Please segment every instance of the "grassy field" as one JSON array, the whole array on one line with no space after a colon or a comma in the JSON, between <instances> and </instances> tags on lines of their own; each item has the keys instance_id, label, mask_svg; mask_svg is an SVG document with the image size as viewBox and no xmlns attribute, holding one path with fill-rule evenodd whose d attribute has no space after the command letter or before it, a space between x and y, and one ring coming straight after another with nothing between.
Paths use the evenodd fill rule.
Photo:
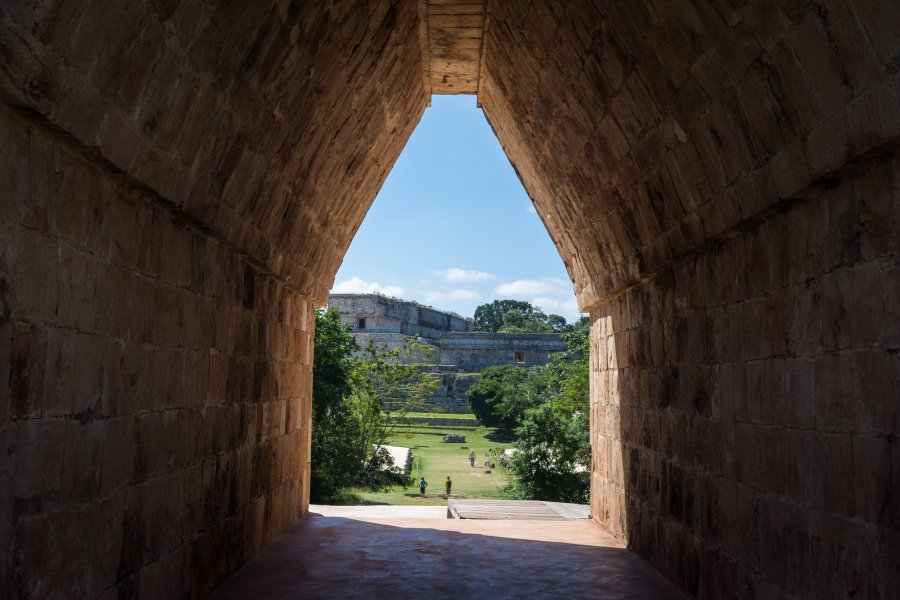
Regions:
<instances>
[{"instance_id":1,"label":"grassy field","mask_svg":"<svg viewBox=\"0 0 900 600\"><path fill-rule=\"evenodd\" d=\"M500 451L512 447L512 443L491 441L486 436L494 430L485 427L435 426L417 424L400 428L387 444L412 448L414 460L412 476L417 480L423 475L429 484L425 496L421 496L417 487L396 487L386 492L376 493L353 488L347 489L336 503L343 504L439 505L446 505L446 499L444 483L448 474L453 481L451 498L501 498L503 489L507 482L505 470L498 463L495 469L486 469L483 464L489 450ZM461 434L466 436L466 444L445 444L440 441L445 433ZM477 456L474 468L469 465L468 454L474 449Z\"/></svg>"}]
</instances>

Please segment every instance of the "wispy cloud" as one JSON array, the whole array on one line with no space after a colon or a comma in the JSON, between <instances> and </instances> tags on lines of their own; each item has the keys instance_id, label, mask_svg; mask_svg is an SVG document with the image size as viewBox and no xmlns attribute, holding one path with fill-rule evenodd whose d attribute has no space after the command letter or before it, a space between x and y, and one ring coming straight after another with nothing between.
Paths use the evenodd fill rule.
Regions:
<instances>
[{"instance_id":1,"label":"wispy cloud","mask_svg":"<svg viewBox=\"0 0 900 600\"><path fill-rule=\"evenodd\" d=\"M529 204L526 208L526 212L533 214L537 214L537 210L536 209L532 204Z\"/></svg>"},{"instance_id":2,"label":"wispy cloud","mask_svg":"<svg viewBox=\"0 0 900 600\"><path fill-rule=\"evenodd\" d=\"M404 289L400 287L389 285L383 286L377 282L369 282L357 277L351 277L350 279L339 282L335 284L331 291L333 293L379 293L390 296L402 297L404 293Z\"/></svg>"},{"instance_id":3,"label":"wispy cloud","mask_svg":"<svg viewBox=\"0 0 900 600\"><path fill-rule=\"evenodd\" d=\"M425 302L430 303L434 303L450 301L470 301L478 299L480 295L477 291L468 289L455 289L447 291L431 291L425 292Z\"/></svg>"},{"instance_id":4,"label":"wispy cloud","mask_svg":"<svg viewBox=\"0 0 900 600\"><path fill-rule=\"evenodd\" d=\"M522 279L500 284L495 289L496 295L516 297L556 294L566 292L570 283L558 278L545 278L540 280L532 279Z\"/></svg>"},{"instance_id":5,"label":"wispy cloud","mask_svg":"<svg viewBox=\"0 0 900 600\"><path fill-rule=\"evenodd\" d=\"M476 282L488 280L497 278L496 276L490 273L472 270L468 270L459 268L449 268L442 271L434 272L447 280L453 282Z\"/></svg>"},{"instance_id":6,"label":"wispy cloud","mask_svg":"<svg viewBox=\"0 0 900 600\"><path fill-rule=\"evenodd\" d=\"M577 301L574 298L565 300L546 297L535 297L531 300L531 304L540 308L546 313L551 314L559 314L570 320L577 319L579 312Z\"/></svg>"}]
</instances>

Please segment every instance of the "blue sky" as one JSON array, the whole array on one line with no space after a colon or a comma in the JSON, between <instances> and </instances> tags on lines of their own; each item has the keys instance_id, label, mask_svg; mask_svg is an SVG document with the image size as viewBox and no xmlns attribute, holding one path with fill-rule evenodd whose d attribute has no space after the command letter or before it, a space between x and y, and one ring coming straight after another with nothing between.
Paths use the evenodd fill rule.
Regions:
<instances>
[{"instance_id":1,"label":"blue sky","mask_svg":"<svg viewBox=\"0 0 900 600\"><path fill-rule=\"evenodd\" d=\"M350 246L335 280L333 292L378 292L471 316L478 305L497 299L512 298L531 302L548 312L562 315L571 321L578 316L572 284L553 243L473 96L435 96L389 175Z\"/></svg>"}]
</instances>

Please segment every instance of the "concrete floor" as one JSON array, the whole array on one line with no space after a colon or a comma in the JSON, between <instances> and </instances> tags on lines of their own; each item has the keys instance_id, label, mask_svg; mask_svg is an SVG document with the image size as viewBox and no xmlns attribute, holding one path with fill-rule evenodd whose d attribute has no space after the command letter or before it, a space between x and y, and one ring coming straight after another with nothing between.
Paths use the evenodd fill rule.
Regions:
<instances>
[{"instance_id":1,"label":"concrete floor","mask_svg":"<svg viewBox=\"0 0 900 600\"><path fill-rule=\"evenodd\" d=\"M457 600L535 598L595 599L682 598L664 579L592 521L486 521L446 519L437 513L446 513L446 507L312 507L311 513L263 548L250 563L224 583L211 597L222 600L291 598L296 599L452 599Z\"/></svg>"}]
</instances>

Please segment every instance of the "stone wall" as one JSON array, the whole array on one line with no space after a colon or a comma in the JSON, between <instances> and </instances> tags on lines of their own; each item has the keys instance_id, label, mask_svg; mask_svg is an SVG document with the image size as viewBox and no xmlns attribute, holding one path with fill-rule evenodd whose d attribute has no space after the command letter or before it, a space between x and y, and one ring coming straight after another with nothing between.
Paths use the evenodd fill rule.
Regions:
<instances>
[{"instance_id":1,"label":"stone wall","mask_svg":"<svg viewBox=\"0 0 900 600\"><path fill-rule=\"evenodd\" d=\"M329 294L328 306L336 309L341 313L343 322L353 328L354 334L379 333L392 333L410 336L419 336L433 340L441 339L443 332L454 331L464 332L472 330L473 321L455 314L437 310L414 302L405 301L376 294ZM365 319L365 328L359 328L359 319Z\"/></svg>"},{"instance_id":2,"label":"stone wall","mask_svg":"<svg viewBox=\"0 0 900 600\"><path fill-rule=\"evenodd\" d=\"M312 320L310 304L250 266L238 251L191 226L147 191L87 160L84 149L64 142L44 123L32 124L6 108L0 108L0 451L0 557L0 588L13 597L200 597L254 553L268 539L304 512L308 498Z\"/></svg>"},{"instance_id":3,"label":"stone wall","mask_svg":"<svg viewBox=\"0 0 900 600\"><path fill-rule=\"evenodd\" d=\"M898 488L897 419L897 216L895 155L900 145L900 4L886 0L772 2L767 0L591 2L489 2L479 100L569 269L581 307L592 313L593 515L687 592L704 598L898 596Z\"/></svg>"},{"instance_id":4,"label":"stone wall","mask_svg":"<svg viewBox=\"0 0 900 600\"><path fill-rule=\"evenodd\" d=\"M592 311L592 514L688 593L713 598L801 597L806 598L891 598L900 588L900 500L897 488L900 460L896 438L900 416L900 324L891 314L900 303L897 232L900 228L900 159L880 156L786 208Z\"/></svg>"},{"instance_id":5,"label":"stone wall","mask_svg":"<svg viewBox=\"0 0 900 600\"><path fill-rule=\"evenodd\" d=\"M323 300L350 240L425 107L416 5L410 2L306 3L279 0L223 3L53 0L43 3L13 0L0 4L0 141L0 429L2 481L15 483L0 490L0 597L10 588L12 597L200 597L306 509L308 496L312 303Z\"/></svg>"},{"instance_id":6,"label":"stone wall","mask_svg":"<svg viewBox=\"0 0 900 600\"><path fill-rule=\"evenodd\" d=\"M0 439L4 445L0 514L1 587L21 596L199 596L304 508L309 388L310 302L324 300L345 250L428 101L423 66L438 56L413 0L320 3L274 0L256 2L8 1L0 4L0 220L0 295ZM582 309L592 312L593 514L689 593L705 597L898 596L897 293L897 151L900 146L900 5L894 0L676 0L592 1L508 0L486 3L475 86L482 106L568 268Z\"/></svg>"},{"instance_id":7,"label":"stone wall","mask_svg":"<svg viewBox=\"0 0 900 600\"><path fill-rule=\"evenodd\" d=\"M440 347L440 365L454 365L460 372L478 372L490 366L509 364L520 364L524 366L545 365L551 353L564 351L567 347L558 334L532 334L471 332L465 333L448 332L442 336ZM517 362L517 355L522 360Z\"/></svg>"}]
</instances>

